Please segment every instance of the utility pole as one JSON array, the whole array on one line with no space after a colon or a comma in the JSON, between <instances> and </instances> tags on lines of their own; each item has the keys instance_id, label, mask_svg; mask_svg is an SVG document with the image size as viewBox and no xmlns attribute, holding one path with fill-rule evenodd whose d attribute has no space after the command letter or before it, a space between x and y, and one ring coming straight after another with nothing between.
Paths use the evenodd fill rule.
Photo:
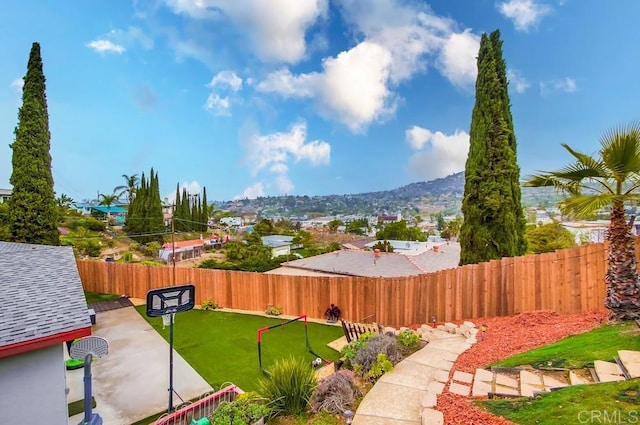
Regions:
<instances>
[{"instance_id":1,"label":"utility pole","mask_svg":"<svg viewBox=\"0 0 640 425\"><path fill-rule=\"evenodd\" d=\"M171 232L172 254L173 276L173 282L172 282L175 287L176 283L176 269L175 246L175 202L172 206L171 227Z\"/></svg>"}]
</instances>

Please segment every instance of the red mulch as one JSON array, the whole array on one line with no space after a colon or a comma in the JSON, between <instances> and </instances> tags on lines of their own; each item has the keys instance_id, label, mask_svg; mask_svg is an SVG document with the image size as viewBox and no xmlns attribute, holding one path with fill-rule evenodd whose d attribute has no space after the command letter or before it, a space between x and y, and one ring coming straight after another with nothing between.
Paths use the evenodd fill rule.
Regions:
<instances>
[{"instance_id":1,"label":"red mulch","mask_svg":"<svg viewBox=\"0 0 640 425\"><path fill-rule=\"evenodd\" d=\"M458 357L451 372L457 370L474 373L476 369L525 351L554 342L567 336L587 331L607 321L608 311L602 311L574 314L561 314L551 311L535 311L507 317L484 318L470 321L474 322L479 329L482 324L488 326L484 336L478 335L478 343ZM513 423L503 418L494 416L474 406L471 399L445 392L438 397L437 410L443 412L445 423L455 425L461 424L488 425L508 425Z\"/></svg>"}]
</instances>

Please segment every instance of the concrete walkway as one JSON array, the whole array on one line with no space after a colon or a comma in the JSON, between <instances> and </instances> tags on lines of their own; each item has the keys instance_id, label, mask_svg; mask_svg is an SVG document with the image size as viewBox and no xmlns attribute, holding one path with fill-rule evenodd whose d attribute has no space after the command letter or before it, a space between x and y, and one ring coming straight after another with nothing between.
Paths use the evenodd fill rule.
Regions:
<instances>
[{"instance_id":1,"label":"concrete walkway","mask_svg":"<svg viewBox=\"0 0 640 425\"><path fill-rule=\"evenodd\" d=\"M424 339L430 341L425 347L398 363L391 371L383 375L366 395L357 410L352 423L356 425L394 425L425 424L434 425L443 424L443 415L435 409L438 394L441 394L449 378L449 374L458 355L470 348L476 341L477 330L472 323L466 322L461 326L449 323L434 329L424 325L419 331Z\"/></svg>"},{"instance_id":2,"label":"concrete walkway","mask_svg":"<svg viewBox=\"0 0 640 425\"><path fill-rule=\"evenodd\" d=\"M146 321L133 307L97 313L97 323L92 330L93 335L104 337L109 343L109 352L107 356L94 362L92 366L93 384L93 395L97 403L95 412L100 414L105 424L114 425L127 425L168 409L169 345ZM213 389L174 349L174 389L185 401L199 396ZM83 400L83 368L67 372L68 402ZM76 425L83 419L83 413L69 418L69 425ZM173 399L174 407L181 403L179 398L174 395Z\"/></svg>"}]
</instances>

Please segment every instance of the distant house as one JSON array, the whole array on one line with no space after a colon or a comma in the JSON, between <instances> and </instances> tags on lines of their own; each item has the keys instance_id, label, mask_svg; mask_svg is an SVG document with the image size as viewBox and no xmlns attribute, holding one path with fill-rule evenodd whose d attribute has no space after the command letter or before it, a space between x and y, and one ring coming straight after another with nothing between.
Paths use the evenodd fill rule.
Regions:
<instances>
[{"instance_id":1,"label":"distant house","mask_svg":"<svg viewBox=\"0 0 640 425\"><path fill-rule=\"evenodd\" d=\"M400 222L402 220L402 216L400 212L396 215L382 215L378 216L378 223L387 224L396 222Z\"/></svg>"},{"instance_id":2,"label":"distant house","mask_svg":"<svg viewBox=\"0 0 640 425\"><path fill-rule=\"evenodd\" d=\"M94 205L90 207L91 215L99 215L105 220L109 218L115 221L116 224L120 225L125 223L127 210L121 206L116 205L112 205L108 207L104 205Z\"/></svg>"},{"instance_id":3,"label":"distant house","mask_svg":"<svg viewBox=\"0 0 640 425\"><path fill-rule=\"evenodd\" d=\"M12 194L12 190L10 189L1 189L0 187L0 203L4 203L4 202L8 201L8 200Z\"/></svg>"},{"instance_id":4,"label":"distant house","mask_svg":"<svg viewBox=\"0 0 640 425\"><path fill-rule=\"evenodd\" d=\"M269 236L263 236L261 239L263 244L271 249L273 258L284 255L288 255L291 253L293 237L284 235L271 235Z\"/></svg>"},{"instance_id":5,"label":"distant house","mask_svg":"<svg viewBox=\"0 0 640 425\"><path fill-rule=\"evenodd\" d=\"M562 226L574 234L576 243L579 244L586 242L591 243L605 242L609 225L609 220L597 220L595 221L565 222L561 222Z\"/></svg>"},{"instance_id":6,"label":"distant house","mask_svg":"<svg viewBox=\"0 0 640 425\"><path fill-rule=\"evenodd\" d=\"M237 227L242 226L243 222L242 217L235 216L237 217L224 217L220 219L220 224L228 226L233 226Z\"/></svg>"},{"instance_id":7,"label":"distant house","mask_svg":"<svg viewBox=\"0 0 640 425\"><path fill-rule=\"evenodd\" d=\"M460 255L460 245L455 243L444 244L432 246L430 250L414 256L390 253L355 250L342 250L283 263L280 268L266 272L268 274L311 276L341 276L386 277L395 277L412 276L439 271L445 269L454 268L458 266Z\"/></svg>"},{"instance_id":8,"label":"distant house","mask_svg":"<svg viewBox=\"0 0 640 425\"><path fill-rule=\"evenodd\" d=\"M177 241L173 244L171 243L167 243L163 245L159 252L159 258L167 263L172 263L174 252L175 254L175 261L177 262L194 259L201 257L207 248L212 247L221 242L218 238L203 238L205 239L200 239L181 241Z\"/></svg>"},{"instance_id":9,"label":"distant house","mask_svg":"<svg viewBox=\"0 0 640 425\"><path fill-rule=\"evenodd\" d=\"M91 325L83 290L72 248L68 247L47 246L0 242L0 278L2 289L2 305L0 309L0 381L4 390L0 402L0 424L20 424L30 418L52 424L67 424L68 420L64 355L64 342L91 335Z\"/></svg>"}]
</instances>

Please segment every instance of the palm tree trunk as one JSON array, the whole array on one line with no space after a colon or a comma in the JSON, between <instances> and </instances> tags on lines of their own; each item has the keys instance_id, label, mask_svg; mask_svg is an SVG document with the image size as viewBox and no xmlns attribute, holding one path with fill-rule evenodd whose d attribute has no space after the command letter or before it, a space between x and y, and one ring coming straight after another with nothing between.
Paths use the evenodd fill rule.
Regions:
<instances>
[{"instance_id":1,"label":"palm tree trunk","mask_svg":"<svg viewBox=\"0 0 640 425\"><path fill-rule=\"evenodd\" d=\"M611 318L619 320L633 320L640 319L640 286L638 280L637 264L635 250L635 237L631 234L629 225L625 222L624 211L624 206L622 202L616 201L613 205L608 238L609 242L608 267L606 275L607 291L605 302L605 307L611 311Z\"/></svg>"}]
</instances>

